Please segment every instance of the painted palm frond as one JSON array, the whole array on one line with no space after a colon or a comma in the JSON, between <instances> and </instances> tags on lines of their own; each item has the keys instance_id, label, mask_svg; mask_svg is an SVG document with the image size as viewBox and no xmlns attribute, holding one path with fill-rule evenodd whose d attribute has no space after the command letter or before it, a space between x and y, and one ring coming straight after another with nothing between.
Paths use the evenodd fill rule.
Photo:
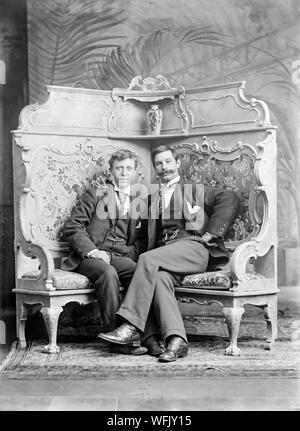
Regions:
<instances>
[{"instance_id":1,"label":"painted palm frond","mask_svg":"<svg viewBox=\"0 0 300 431\"><path fill-rule=\"evenodd\" d=\"M296 86L292 80L291 74L289 71L272 68L272 69L263 70L261 73L264 79L263 85L257 89L259 91L263 90L266 91L270 88L276 91L277 97L279 91L288 101L290 103L294 105L294 107L300 109L300 95L298 90Z\"/></svg>"},{"instance_id":2,"label":"painted palm frond","mask_svg":"<svg viewBox=\"0 0 300 431\"><path fill-rule=\"evenodd\" d=\"M188 58L192 61L196 43L201 44L205 47L214 46L224 46L225 35L208 27L189 26L181 28L175 31L166 28L159 29L152 32L143 34L132 43L128 43L124 46L113 49L105 56L101 56L96 59L87 60L87 69L89 72L89 80L87 84L93 88L110 89L114 87L126 87L134 75L139 75L147 76L162 72L167 78L169 72L176 73L177 69L182 67L184 63L187 68L188 66L187 62Z\"/></svg>"},{"instance_id":3,"label":"painted palm frond","mask_svg":"<svg viewBox=\"0 0 300 431\"><path fill-rule=\"evenodd\" d=\"M122 36L113 33L113 28L124 20L124 13L119 8L117 15L112 3L105 0L96 3L91 0L79 1L56 1L51 2L44 0L35 1L31 0L28 4L29 12L29 25L31 36L29 46L30 80L30 92L31 100L35 101L41 98L40 94L45 94L45 88L41 88L43 83L61 85L72 85L77 81L81 81L86 74L85 63L96 56L104 55L105 49L119 47Z\"/></svg>"}]
</instances>

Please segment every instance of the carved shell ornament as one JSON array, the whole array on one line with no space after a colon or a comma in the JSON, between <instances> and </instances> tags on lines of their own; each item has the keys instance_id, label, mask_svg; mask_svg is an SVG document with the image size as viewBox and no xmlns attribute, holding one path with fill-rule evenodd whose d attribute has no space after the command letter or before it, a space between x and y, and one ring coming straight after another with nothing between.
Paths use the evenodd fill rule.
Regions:
<instances>
[{"instance_id":1,"label":"carved shell ornament","mask_svg":"<svg viewBox=\"0 0 300 431\"><path fill-rule=\"evenodd\" d=\"M140 75L133 78L127 90L136 91L148 91L171 90L175 90L175 89L171 87L169 83L165 77L161 75L157 75L156 78L150 77L150 76L143 79Z\"/></svg>"}]
</instances>

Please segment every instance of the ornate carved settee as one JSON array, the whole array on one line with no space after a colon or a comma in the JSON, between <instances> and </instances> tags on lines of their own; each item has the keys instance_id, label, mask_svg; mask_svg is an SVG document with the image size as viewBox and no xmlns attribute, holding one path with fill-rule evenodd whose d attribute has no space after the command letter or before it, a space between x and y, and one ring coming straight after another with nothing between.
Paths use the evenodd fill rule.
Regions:
<instances>
[{"instance_id":1,"label":"ornate carved settee","mask_svg":"<svg viewBox=\"0 0 300 431\"><path fill-rule=\"evenodd\" d=\"M171 88L165 78L159 75L156 79L135 77L127 89L115 89L111 92L78 88L48 86L49 98L46 103L26 106L21 112L18 129L13 131L15 218L16 285L17 331L20 347L26 347L25 324L29 309L41 310L49 334L49 344L45 348L46 352L58 352L56 341L58 320L65 304L73 301L85 304L95 299L94 290L87 277L60 269L63 260L69 252L68 246L62 237L62 226L79 196L93 182L108 175L107 161L113 150L126 147L135 152L140 160L140 180L149 185L153 174L150 161L150 149L163 143L177 148L181 159L181 173L187 180L202 181L214 187L221 187L235 191L242 201L235 220L225 237L225 244L231 255L229 266L220 271L188 276L176 288L177 299L184 303L219 304L225 316L231 341L225 353L229 355L239 354L237 338L244 305L250 304L263 308L269 332L267 342L270 347L277 337L276 200L276 132L270 121L268 108L264 102L254 99L247 99L244 94L244 82L234 83L195 89ZM149 111L152 116L149 124Z\"/></svg>"}]
</instances>

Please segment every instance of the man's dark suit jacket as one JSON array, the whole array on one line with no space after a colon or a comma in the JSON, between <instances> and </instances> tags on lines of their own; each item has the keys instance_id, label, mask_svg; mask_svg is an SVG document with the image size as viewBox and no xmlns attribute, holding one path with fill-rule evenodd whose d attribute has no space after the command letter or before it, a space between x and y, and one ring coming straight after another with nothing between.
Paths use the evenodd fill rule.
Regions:
<instances>
[{"instance_id":1,"label":"man's dark suit jacket","mask_svg":"<svg viewBox=\"0 0 300 431\"><path fill-rule=\"evenodd\" d=\"M240 200L236 193L225 189L217 188L216 189L205 185L196 183L190 184L193 196L189 196L183 192L186 183L181 179L176 186L172 197L173 201L181 201L185 220L189 222L196 216L190 212L190 207L196 207L195 202L200 207L198 211L202 212L202 216L199 218L203 220L202 226L197 226L197 230L190 230L191 234L200 236L207 232L216 235L217 238L213 238L211 242L218 244L209 248L210 256L208 270L214 270L226 264L229 258L228 253L225 248L223 238L234 219L240 204ZM157 217L150 217L148 225L148 250L155 247L157 231ZM149 196L149 200L150 214L157 214L159 194L158 190Z\"/></svg>"},{"instance_id":2,"label":"man's dark suit jacket","mask_svg":"<svg viewBox=\"0 0 300 431\"><path fill-rule=\"evenodd\" d=\"M84 257L93 249L106 249L103 245L112 225L116 221L114 215L108 210L116 208L113 186L109 185L109 193L105 193L93 186L83 194L78 203L74 208L70 217L65 223L63 229L65 239L70 244L72 251L63 264L63 269L72 270L76 268ZM201 227L191 231L191 233L200 237L206 231L217 236L211 241L218 245L209 248L210 260L208 269L213 270L228 261L228 253L225 248L223 240L225 234L233 221L240 203L238 196L234 192L223 189L215 189L207 186L199 187L194 183L192 187L192 197L191 202L182 192L186 183L182 179L174 189L173 200L182 201L184 215L187 222L191 221L194 215L189 212L188 202L192 208L195 204L203 202L201 207L203 223ZM128 226L127 241L129 255L134 261L143 251L155 248L157 237L158 201L159 195L158 190L149 196L149 213L142 217L131 218ZM107 218L97 217L97 211L99 204L107 211ZM147 244L147 234L148 236L148 247Z\"/></svg>"},{"instance_id":3,"label":"man's dark suit jacket","mask_svg":"<svg viewBox=\"0 0 300 431\"><path fill-rule=\"evenodd\" d=\"M111 230L112 225L117 222L117 205L113 185L107 184L108 185L97 187L91 187L82 195L77 204L73 209L71 215L64 225L63 228L64 239L68 242L72 250L68 257L63 263L62 268L66 270L74 270L92 249L106 250L105 241ZM145 222L139 217L134 218L130 218L127 233L127 251L126 255L136 261L139 254L146 250L147 239L147 235ZM131 196L131 200L135 198L135 196Z\"/></svg>"}]
</instances>

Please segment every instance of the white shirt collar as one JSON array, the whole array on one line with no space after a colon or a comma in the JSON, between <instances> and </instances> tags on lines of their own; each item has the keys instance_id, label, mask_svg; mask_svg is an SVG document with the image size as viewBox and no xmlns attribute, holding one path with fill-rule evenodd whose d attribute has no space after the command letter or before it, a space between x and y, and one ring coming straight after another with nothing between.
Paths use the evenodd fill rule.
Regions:
<instances>
[{"instance_id":1,"label":"white shirt collar","mask_svg":"<svg viewBox=\"0 0 300 431\"><path fill-rule=\"evenodd\" d=\"M180 177L178 174L178 176L169 181L167 184L161 183L161 185L160 183L161 187L165 188L169 188L173 185L174 185L180 181Z\"/></svg>"},{"instance_id":2,"label":"white shirt collar","mask_svg":"<svg viewBox=\"0 0 300 431\"><path fill-rule=\"evenodd\" d=\"M125 194L130 196L131 192L131 190L130 183L126 188L120 189L115 183L114 181L113 183L115 191L125 193Z\"/></svg>"}]
</instances>

